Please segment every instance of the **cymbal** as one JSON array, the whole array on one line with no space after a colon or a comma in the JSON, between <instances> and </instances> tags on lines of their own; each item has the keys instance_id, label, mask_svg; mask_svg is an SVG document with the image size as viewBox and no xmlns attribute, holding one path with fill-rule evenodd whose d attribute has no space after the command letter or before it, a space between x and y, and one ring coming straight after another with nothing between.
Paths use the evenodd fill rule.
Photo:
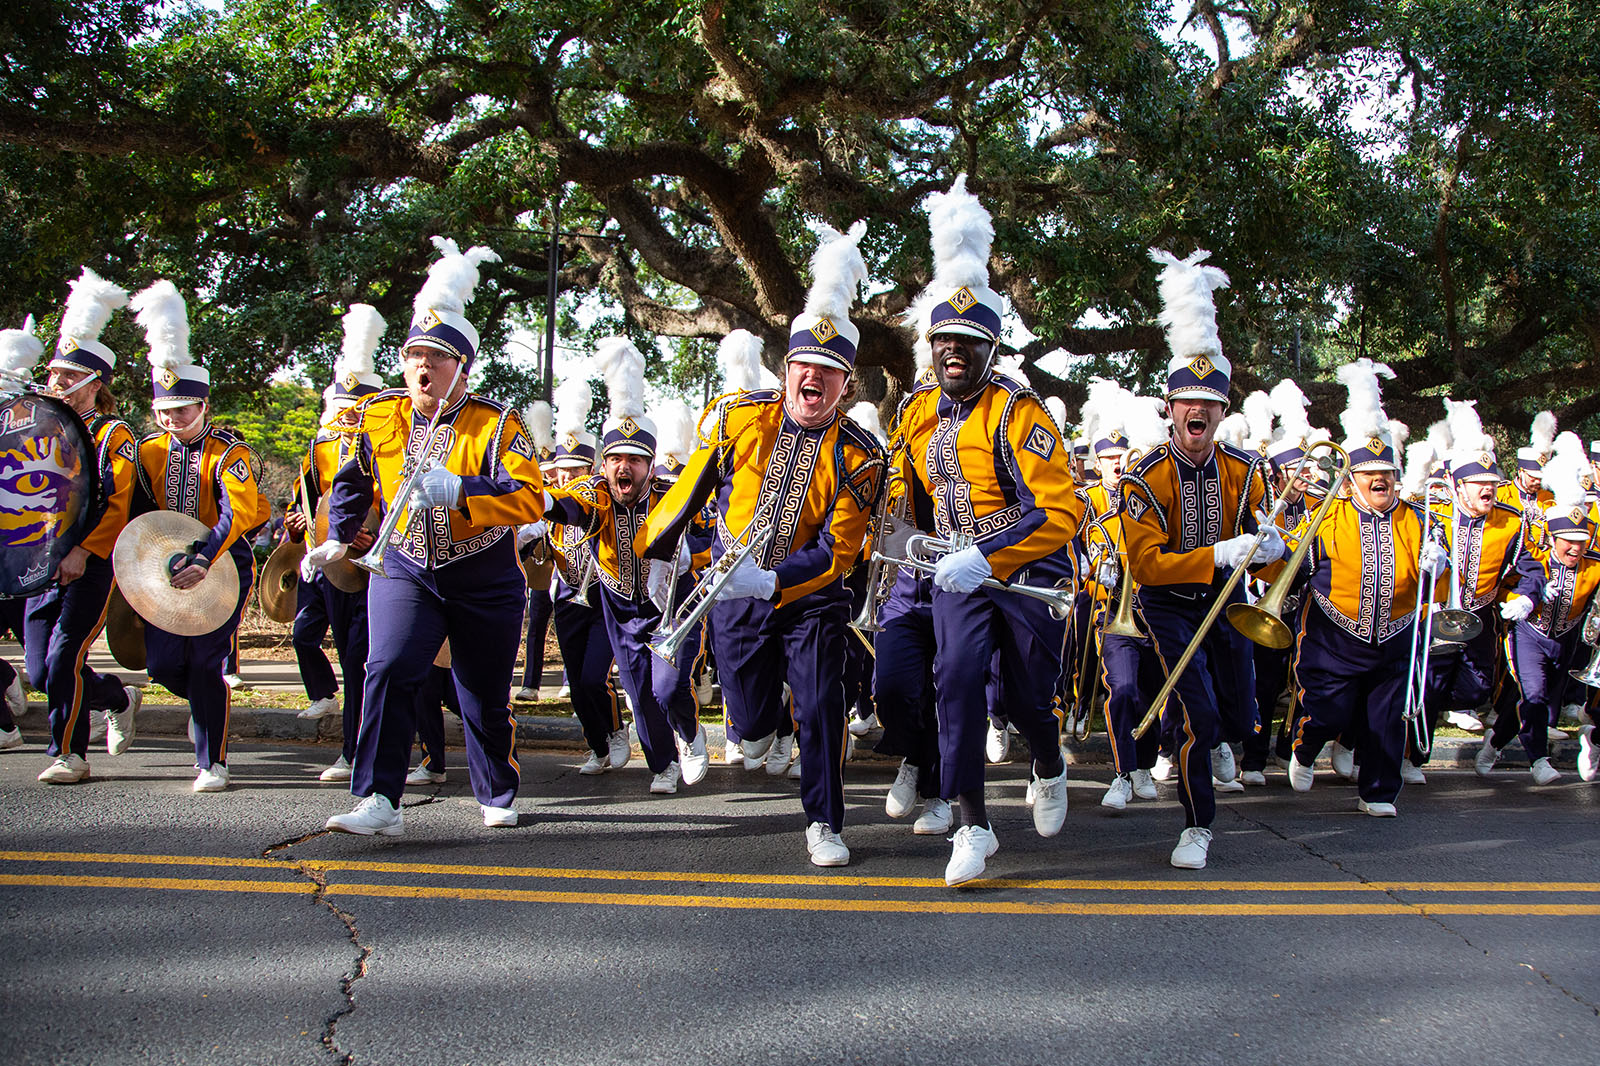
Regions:
<instances>
[{"instance_id":1,"label":"cymbal","mask_svg":"<svg viewBox=\"0 0 1600 1066\"><path fill-rule=\"evenodd\" d=\"M178 512L161 510L147 513L130 521L120 534L113 550L113 567L117 582L129 605L149 624L179 636L201 636L217 630L229 619L237 605L240 591L238 570L231 553L223 552L213 561L206 576L193 588L180 590L171 586L168 565L174 557L188 552L195 541L205 541L211 531L202 522Z\"/></svg>"},{"instance_id":2,"label":"cymbal","mask_svg":"<svg viewBox=\"0 0 1600 1066\"><path fill-rule=\"evenodd\" d=\"M285 539L271 554L263 567L259 581L259 600L262 610L271 620L282 623L292 622L296 613L299 566L306 552L305 543Z\"/></svg>"},{"instance_id":3,"label":"cymbal","mask_svg":"<svg viewBox=\"0 0 1600 1066\"><path fill-rule=\"evenodd\" d=\"M108 605L104 630L109 650L116 661L125 669L139 671L146 670L145 623L131 607L118 586L114 584Z\"/></svg>"},{"instance_id":4,"label":"cymbal","mask_svg":"<svg viewBox=\"0 0 1600 1066\"><path fill-rule=\"evenodd\" d=\"M357 554L353 550L345 558L326 564L323 568L323 572L330 584L341 591L348 593L365 592L369 578L368 572L355 565L352 557ZM325 492L319 500L315 518L317 543L327 540L331 494ZM376 532L379 522L376 507L369 510L361 528L370 532Z\"/></svg>"}]
</instances>

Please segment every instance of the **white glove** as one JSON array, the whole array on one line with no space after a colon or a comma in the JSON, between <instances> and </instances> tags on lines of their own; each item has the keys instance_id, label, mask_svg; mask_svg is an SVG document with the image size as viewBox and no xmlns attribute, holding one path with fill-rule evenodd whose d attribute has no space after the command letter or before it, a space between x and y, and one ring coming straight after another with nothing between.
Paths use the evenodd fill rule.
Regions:
<instances>
[{"instance_id":1,"label":"white glove","mask_svg":"<svg viewBox=\"0 0 1600 1066\"><path fill-rule=\"evenodd\" d=\"M463 482L461 476L443 468L434 467L425 471L418 479L411 496L410 506L414 509L441 507L457 507L460 503Z\"/></svg>"},{"instance_id":2,"label":"white glove","mask_svg":"<svg viewBox=\"0 0 1600 1066\"><path fill-rule=\"evenodd\" d=\"M1533 614L1534 604L1531 598L1517 594L1501 604L1500 612L1503 619L1514 622L1525 620Z\"/></svg>"},{"instance_id":3,"label":"white glove","mask_svg":"<svg viewBox=\"0 0 1600 1066\"><path fill-rule=\"evenodd\" d=\"M665 612L668 599L670 572L666 564L659 561L652 561L649 565L648 575L646 581L648 597L660 611Z\"/></svg>"},{"instance_id":4,"label":"white glove","mask_svg":"<svg viewBox=\"0 0 1600 1066\"><path fill-rule=\"evenodd\" d=\"M1259 510L1256 515L1259 530L1263 531L1261 543L1252 562L1266 564L1279 560L1287 554L1285 543L1277 526L1268 521L1268 514Z\"/></svg>"},{"instance_id":5,"label":"white glove","mask_svg":"<svg viewBox=\"0 0 1600 1066\"><path fill-rule=\"evenodd\" d=\"M905 558L907 543L918 531L914 524L908 521L897 521L892 519L885 522L882 545L874 545L874 551L895 558Z\"/></svg>"},{"instance_id":6,"label":"white glove","mask_svg":"<svg viewBox=\"0 0 1600 1066\"><path fill-rule=\"evenodd\" d=\"M519 549L548 534L548 525L543 519L539 521L519 526L516 533L517 545Z\"/></svg>"},{"instance_id":7,"label":"white glove","mask_svg":"<svg viewBox=\"0 0 1600 1066\"><path fill-rule=\"evenodd\" d=\"M316 572L328 564L344 558L348 552L348 545L334 540L327 540L312 549L303 557L300 568L301 575L307 582L315 578Z\"/></svg>"},{"instance_id":8,"label":"white glove","mask_svg":"<svg viewBox=\"0 0 1600 1066\"><path fill-rule=\"evenodd\" d=\"M1548 603L1554 602L1560 596L1560 584L1555 581L1546 581L1542 596L1543 602Z\"/></svg>"},{"instance_id":9,"label":"white glove","mask_svg":"<svg viewBox=\"0 0 1600 1066\"><path fill-rule=\"evenodd\" d=\"M934 574L934 583L948 593L969 594L978 589L984 579L992 576L992 568L987 558L975 544L944 556L938 561Z\"/></svg>"},{"instance_id":10,"label":"white glove","mask_svg":"<svg viewBox=\"0 0 1600 1066\"><path fill-rule=\"evenodd\" d=\"M1422 547L1420 554L1420 567L1422 571L1430 576L1436 576L1448 568L1449 554L1443 546L1431 541Z\"/></svg>"},{"instance_id":11,"label":"white glove","mask_svg":"<svg viewBox=\"0 0 1600 1066\"><path fill-rule=\"evenodd\" d=\"M733 572L718 594L718 601L746 598L771 599L777 588L777 576L775 571L764 569L747 557Z\"/></svg>"},{"instance_id":12,"label":"white glove","mask_svg":"<svg viewBox=\"0 0 1600 1066\"><path fill-rule=\"evenodd\" d=\"M1095 581L1108 590L1116 587L1120 576L1120 571L1116 560L1109 555L1099 563L1095 571Z\"/></svg>"},{"instance_id":13,"label":"white glove","mask_svg":"<svg viewBox=\"0 0 1600 1066\"><path fill-rule=\"evenodd\" d=\"M1218 569L1236 569L1244 562L1255 539L1254 535L1241 535L1213 544L1214 565ZM1279 542L1281 552L1281 538Z\"/></svg>"}]
</instances>

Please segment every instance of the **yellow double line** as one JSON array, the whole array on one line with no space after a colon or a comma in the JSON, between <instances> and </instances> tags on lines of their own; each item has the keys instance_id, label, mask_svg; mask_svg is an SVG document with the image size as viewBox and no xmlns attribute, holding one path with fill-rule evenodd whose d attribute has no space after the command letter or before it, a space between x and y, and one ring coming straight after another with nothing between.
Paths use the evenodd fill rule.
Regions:
<instances>
[{"instance_id":1,"label":"yellow double line","mask_svg":"<svg viewBox=\"0 0 1600 1066\"><path fill-rule=\"evenodd\" d=\"M998 879L974 883L974 889L1114 895L1112 900L974 899L972 889L953 894L940 879L822 875L784 875L409 863L350 860L303 860L293 863L270 859L121 853L0 851L0 863L189 867L275 870L287 875L318 872L325 886L299 876L265 879L25 873L0 873L0 885L24 887L147 889L178 891L346 896L611 906L844 912L1133 916L1228 916L1239 917L1377 915L1393 916L1494 915L1569 917L1600 916L1600 903L1537 897L1597 897L1600 882L1305 881ZM618 883L897 890L938 890L939 898L725 895L532 889L464 884L465 879L532 880L574 880L609 885ZM454 879L453 885L328 881L325 874L351 872ZM1179 895L1213 895L1221 893L1261 896L1248 902L1214 902L1173 898ZM1310 892L1353 896L1340 902L1306 902L1282 898ZM1477 895L1535 897L1495 902L1459 899ZM1403 893L1446 898L1412 901L1396 898ZM1141 894L1167 897L1151 903L1127 899Z\"/></svg>"}]
</instances>

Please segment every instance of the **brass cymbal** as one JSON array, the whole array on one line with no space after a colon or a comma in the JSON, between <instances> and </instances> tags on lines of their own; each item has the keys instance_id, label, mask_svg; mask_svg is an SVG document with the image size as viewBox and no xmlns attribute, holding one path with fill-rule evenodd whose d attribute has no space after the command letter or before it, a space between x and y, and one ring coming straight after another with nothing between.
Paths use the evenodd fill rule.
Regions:
<instances>
[{"instance_id":1,"label":"brass cymbal","mask_svg":"<svg viewBox=\"0 0 1600 1066\"><path fill-rule=\"evenodd\" d=\"M168 566L175 557L187 553L194 542L206 540L210 531L202 522L178 512L161 510L144 514L130 521L119 536L111 557L117 582L128 603L146 623L180 636L201 636L217 630L230 618L238 602L240 585L237 567L230 552L221 553L200 583L193 588L180 590L171 585Z\"/></svg>"},{"instance_id":2,"label":"brass cymbal","mask_svg":"<svg viewBox=\"0 0 1600 1066\"><path fill-rule=\"evenodd\" d=\"M359 554L352 550L345 558L325 565L323 572L330 584L341 591L348 593L365 592L369 578L368 572L355 565L352 557ZM317 544L327 540L331 493L324 493L319 500L315 518ZM376 507L370 509L361 528L374 533L380 524Z\"/></svg>"},{"instance_id":3,"label":"brass cymbal","mask_svg":"<svg viewBox=\"0 0 1600 1066\"><path fill-rule=\"evenodd\" d=\"M296 613L299 566L306 552L305 543L286 540L272 552L262 569L258 585L261 609L271 620L282 623L292 622Z\"/></svg>"},{"instance_id":4,"label":"brass cymbal","mask_svg":"<svg viewBox=\"0 0 1600 1066\"><path fill-rule=\"evenodd\" d=\"M113 586L107 610L104 630L109 650L116 661L125 669L139 671L146 670L145 623L131 607L118 586Z\"/></svg>"}]
</instances>

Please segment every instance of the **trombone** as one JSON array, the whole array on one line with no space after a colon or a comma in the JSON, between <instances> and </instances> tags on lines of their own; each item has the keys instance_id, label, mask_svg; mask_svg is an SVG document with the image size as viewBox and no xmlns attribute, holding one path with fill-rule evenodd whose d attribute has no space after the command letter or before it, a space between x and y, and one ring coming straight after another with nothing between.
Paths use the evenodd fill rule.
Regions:
<instances>
[{"instance_id":1,"label":"trombone","mask_svg":"<svg viewBox=\"0 0 1600 1066\"><path fill-rule=\"evenodd\" d=\"M1180 679L1206 635L1226 607L1229 621L1238 631L1256 643L1272 648L1287 648L1292 641L1291 631L1281 620L1283 602L1320 526L1350 475L1350 459L1345 449L1331 441L1317 441L1312 444L1298 462L1290 479L1291 484L1303 474L1316 451L1324 449L1331 453L1316 462L1333 477L1327 493L1311 518L1306 532L1288 559L1280 576L1256 604L1239 603L1228 605L1227 600L1241 580L1260 545L1269 526L1275 525L1288 507L1287 496L1280 495L1272 511L1261 525L1241 564L1232 571L1194 635L1168 674L1145 716L1134 731L1135 738L1144 736L1156 722Z\"/></svg>"},{"instance_id":2,"label":"trombone","mask_svg":"<svg viewBox=\"0 0 1600 1066\"><path fill-rule=\"evenodd\" d=\"M683 641L696 631L737 568L748 558L764 550L773 538L775 530L769 522L752 522L736 547L725 551L705 571L674 614L661 625L648 641L651 651L668 662L673 662Z\"/></svg>"},{"instance_id":3,"label":"trombone","mask_svg":"<svg viewBox=\"0 0 1600 1066\"><path fill-rule=\"evenodd\" d=\"M937 568L938 560L945 555L971 547L976 539L966 534L953 534L946 540L918 532L907 539L904 557L889 556L877 551L873 553L873 562L881 560L897 567L906 567L920 572L932 574ZM982 580L979 586L1020 594L1046 603L1056 619L1066 619L1072 614L1075 595L1071 589L1025 585L989 577Z\"/></svg>"},{"instance_id":4,"label":"trombone","mask_svg":"<svg viewBox=\"0 0 1600 1066\"><path fill-rule=\"evenodd\" d=\"M868 540L875 549L869 561L866 582L867 597L862 607L850 625L866 641L866 634L874 634L882 630L878 617L882 604L890 595L898 575L899 561L877 550L890 530L898 527L908 519L911 486L899 474L891 474L869 520ZM895 494L896 483L904 485L904 491ZM887 469L894 469L892 454Z\"/></svg>"},{"instance_id":5,"label":"trombone","mask_svg":"<svg viewBox=\"0 0 1600 1066\"><path fill-rule=\"evenodd\" d=\"M1600 687L1600 609L1600 600L1590 606L1581 631L1581 640L1596 648L1586 668L1569 670L1570 677L1590 687Z\"/></svg>"}]
</instances>

